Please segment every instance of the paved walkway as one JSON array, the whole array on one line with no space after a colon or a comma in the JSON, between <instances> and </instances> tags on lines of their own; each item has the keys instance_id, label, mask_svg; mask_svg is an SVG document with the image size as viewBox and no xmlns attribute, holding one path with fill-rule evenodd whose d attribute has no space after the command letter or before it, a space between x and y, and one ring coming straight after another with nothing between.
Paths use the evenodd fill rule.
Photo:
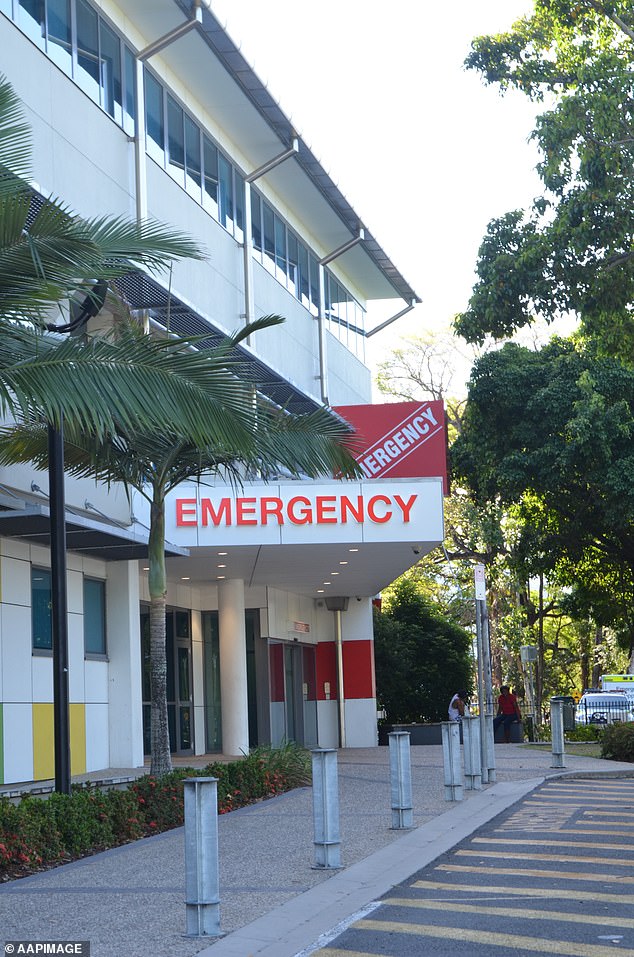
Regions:
<instances>
[{"instance_id":1,"label":"paved walkway","mask_svg":"<svg viewBox=\"0 0 634 957\"><path fill-rule=\"evenodd\" d=\"M183 830L178 829L0 886L0 940L90 940L92 957L269 957L291 957L306 952L324 935L531 791L547 776L564 773L634 774L634 766L566 754L566 771L552 770L550 750L519 745L497 745L497 783L467 793L462 803L445 802L442 748L433 746L411 748L415 829L404 832L391 830L388 748L339 751L338 759L343 870L333 872L313 869L312 789L306 787L219 818L222 939L217 940L185 938Z\"/></svg>"}]
</instances>

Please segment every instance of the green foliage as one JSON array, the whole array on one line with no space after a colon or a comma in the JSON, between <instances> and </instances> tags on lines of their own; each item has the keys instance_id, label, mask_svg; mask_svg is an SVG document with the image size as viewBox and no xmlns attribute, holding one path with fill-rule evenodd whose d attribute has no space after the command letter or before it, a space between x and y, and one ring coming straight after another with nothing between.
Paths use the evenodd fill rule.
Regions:
<instances>
[{"instance_id":1,"label":"green foliage","mask_svg":"<svg viewBox=\"0 0 634 957\"><path fill-rule=\"evenodd\" d=\"M634 723L615 723L605 727L603 731L601 753L603 758L626 762L634 762Z\"/></svg>"},{"instance_id":2,"label":"green foliage","mask_svg":"<svg viewBox=\"0 0 634 957\"><path fill-rule=\"evenodd\" d=\"M507 34L476 38L466 64L503 90L513 87L548 108L538 117L533 136L542 155L538 170L544 185L544 195L537 198L529 211L511 211L490 224L478 255L478 280L467 310L457 319L457 330L471 342L481 342L487 334L505 338L540 315L548 321L572 312L580 316L585 332L599 338L604 351L631 358L634 353L634 255L633 251L634 143L631 133L634 99L631 77L634 20L630 0L611 0L610 4L572 0L535 0L533 15L519 20Z\"/></svg>"},{"instance_id":3,"label":"green foliage","mask_svg":"<svg viewBox=\"0 0 634 957\"><path fill-rule=\"evenodd\" d=\"M182 825L184 820L183 793L185 779L197 776L213 776L218 778L218 809L221 814L309 783L311 779L310 754L291 742L280 748L258 748L243 758L231 763L214 762L202 770L181 768L159 778L148 775L137 780L125 790L107 790L75 788L70 795L53 794L46 799L26 796L18 805L0 797L0 882L40 869Z\"/></svg>"},{"instance_id":4,"label":"green foliage","mask_svg":"<svg viewBox=\"0 0 634 957\"><path fill-rule=\"evenodd\" d=\"M454 693L461 688L469 689L472 683L471 638L466 631L445 617L425 598L414 580L404 577L393 586L383 612L375 612L374 633L376 678L379 706L384 709L388 723L403 723L446 720L448 704Z\"/></svg>"}]
</instances>

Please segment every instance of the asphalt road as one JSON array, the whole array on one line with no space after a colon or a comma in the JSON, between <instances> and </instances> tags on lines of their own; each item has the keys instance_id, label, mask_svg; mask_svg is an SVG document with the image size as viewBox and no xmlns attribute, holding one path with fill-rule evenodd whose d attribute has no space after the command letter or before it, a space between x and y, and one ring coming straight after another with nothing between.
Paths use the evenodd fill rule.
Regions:
<instances>
[{"instance_id":1,"label":"asphalt road","mask_svg":"<svg viewBox=\"0 0 634 957\"><path fill-rule=\"evenodd\" d=\"M316 957L493 957L561 955L568 957L634 957L634 781L623 779L567 779L548 781L516 805L386 895L376 907L359 918L325 946L313 952Z\"/></svg>"}]
</instances>

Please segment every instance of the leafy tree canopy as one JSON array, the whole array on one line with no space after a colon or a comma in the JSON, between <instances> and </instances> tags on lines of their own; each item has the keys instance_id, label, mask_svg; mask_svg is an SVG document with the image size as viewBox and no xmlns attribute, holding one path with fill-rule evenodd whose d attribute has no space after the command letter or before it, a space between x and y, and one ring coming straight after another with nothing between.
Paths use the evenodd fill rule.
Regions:
<instances>
[{"instance_id":1,"label":"leafy tree canopy","mask_svg":"<svg viewBox=\"0 0 634 957\"><path fill-rule=\"evenodd\" d=\"M471 342L482 342L487 334L504 339L539 315L549 321L571 312L578 314L587 333L600 337L605 351L631 357L634 353L634 179L632 172L634 157L634 16L630 0L536 0L533 15L516 22L509 33L475 39L465 65L480 72L488 83L497 83L502 91L513 86L548 107L538 118L533 135L542 156L538 169L545 191L527 212L515 210L491 222L481 245L477 267L478 280L466 311L456 319L456 330Z\"/></svg>"}]
</instances>

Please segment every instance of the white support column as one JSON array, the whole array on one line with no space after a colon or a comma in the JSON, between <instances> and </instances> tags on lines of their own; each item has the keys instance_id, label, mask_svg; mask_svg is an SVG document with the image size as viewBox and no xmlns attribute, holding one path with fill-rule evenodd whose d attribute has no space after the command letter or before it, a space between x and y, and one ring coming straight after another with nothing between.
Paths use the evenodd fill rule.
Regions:
<instances>
[{"instance_id":1,"label":"white support column","mask_svg":"<svg viewBox=\"0 0 634 957\"><path fill-rule=\"evenodd\" d=\"M238 755L249 752L248 709L244 583L240 578L219 583L218 590L220 674L221 687L222 739L223 755Z\"/></svg>"},{"instance_id":2,"label":"white support column","mask_svg":"<svg viewBox=\"0 0 634 957\"><path fill-rule=\"evenodd\" d=\"M108 563L106 590L106 620L109 662L108 669L108 714L110 766L116 768L130 768L143 766L143 734L139 589L138 563L134 561Z\"/></svg>"}]
</instances>

